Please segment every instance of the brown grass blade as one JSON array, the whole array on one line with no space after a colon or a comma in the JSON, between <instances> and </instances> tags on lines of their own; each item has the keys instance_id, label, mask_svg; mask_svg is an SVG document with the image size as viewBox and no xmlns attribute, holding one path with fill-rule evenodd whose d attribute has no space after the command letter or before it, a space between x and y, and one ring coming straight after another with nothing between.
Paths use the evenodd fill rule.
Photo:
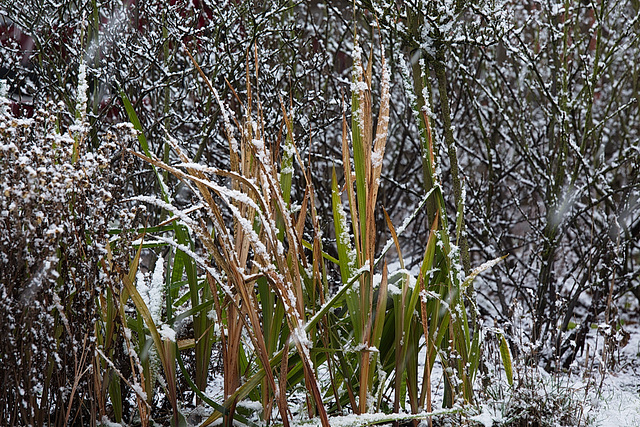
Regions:
<instances>
[{"instance_id":1,"label":"brown grass blade","mask_svg":"<svg viewBox=\"0 0 640 427\"><path fill-rule=\"evenodd\" d=\"M386 210L383 207L383 211L388 228L390 232L396 248L398 254L401 270L405 268L403 259L397 234L392 222Z\"/></svg>"},{"instance_id":2,"label":"brown grass blade","mask_svg":"<svg viewBox=\"0 0 640 427\"><path fill-rule=\"evenodd\" d=\"M384 52L383 51L381 56L382 66L381 98L376 131L376 136L373 149L372 160L372 171L370 183L371 188L370 192L373 199L377 199L377 195L379 186L379 181L383 165L383 161L388 133L390 100L390 91L389 72L386 65Z\"/></svg>"}]
</instances>

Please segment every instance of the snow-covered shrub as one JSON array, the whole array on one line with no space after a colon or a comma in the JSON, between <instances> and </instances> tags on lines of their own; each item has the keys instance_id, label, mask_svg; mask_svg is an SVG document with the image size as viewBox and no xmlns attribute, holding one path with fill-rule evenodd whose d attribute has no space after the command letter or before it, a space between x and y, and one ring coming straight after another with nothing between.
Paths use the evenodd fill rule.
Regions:
<instances>
[{"instance_id":1,"label":"snow-covered shrub","mask_svg":"<svg viewBox=\"0 0 640 427\"><path fill-rule=\"evenodd\" d=\"M0 336L0 416L7 425L40 425L47 423L62 425L67 419L90 421L86 417L93 406L92 371L94 352L94 323L97 315L96 294L104 284L98 261L105 256L109 225L116 217L116 201L120 198L125 176L115 156L118 144L130 138L131 133L124 128L117 138L112 134L101 136L99 148L87 152L88 124L68 114L64 108L51 104L34 112L33 118L15 118L9 110L9 101L3 94L0 99L0 328L3 332Z\"/></svg>"},{"instance_id":2,"label":"snow-covered shrub","mask_svg":"<svg viewBox=\"0 0 640 427\"><path fill-rule=\"evenodd\" d=\"M185 48L195 57L207 76L217 84L222 99L234 104L236 99L225 82L225 78L241 96L246 87L244 70L247 51L255 47L261 52L259 63L262 89L274 96L265 97L265 125L275 133L280 125L278 94L287 99L290 95L295 111L293 122L296 127L320 129L333 118L327 111L339 112L337 104L329 102L338 98L344 85L326 78L337 68L347 74L349 45L342 38L350 33L341 10L312 2L269 1L202 1L182 0L167 2L150 1L143 4L117 0L78 3L66 0L59 2L46 0L24 7L19 2L0 5L0 18L31 39L29 49L21 49L15 42L3 52L14 97L21 91L36 103L48 98L74 105L73 89L77 77L73 71L81 61L86 61L89 86L89 114L92 125L102 129L126 117L119 101L120 90L124 91L133 103L153 152L161 156L169 151L164 142L165 129L180 140L190 142L185 148L192 157L196 152L211 164L224 164L225 141L216 133L222 118L203 81L191 64Z\"/></svg>"},{"instance_id":3,"label":"snow-covered shrub","mask_svg":"<svg viewBox=\"0 0 640 427\"><path fill-rule=\"evenodd\" d=\"M637 3L622 0L585 5L556 1L534 7L522 2L508 6L510 31L492 47L456 49L449 66L463 75L451 88L466 93L456 114L460 122L473 116L472 125L460 127L457 135L467 153L462 167L468 173L468 201L480 207L469 211L470 230L481 254L511 252L513 260L495 270L483 288L480 303L490 311L489 299L494 301L498 322L511 331L513 299L519 299L530 312L531 323L525 334L533 345L524 350L542 361L548 369L566 369L585 347L585 338L592 324L606 322L616 329L615 300L638 285L638 239L640 174L638 100L636 70L629 60L640 55L640 17Z\"/></svg>"},{"instance_id":4,"label":"snow-covered shrub","mask_svg":"<svg viewBox=\"0 0 640 427\"><path fill-rule=\"evenodd\" d=\"M551 369L568 367L584 346L585 335L593 322L608 322L615 329L615 299L632 290L638 298L638 278L640 206L640 174L637 64L631 59L640 56L640 10L636 1L622 0L590 4L559 1L539 2L412 0L397 8L387 1L362 1L363 5L383 17L380 22L393 36L409 67L407 74L417 103L431 119L436 145L440 147L445 189L455 190L457 176L466 186L464 223L470 244L470 259L476 263L507 253L511 256L479 285L479 309L497 325L512 333L512 303L516 298L529 309L530 321L526 334L532 346L525 349ZM447 199L449 213L457 210L460 200ZM432 105L421 105L421 94L433 98Z\"/></svg>"}]
</instances>

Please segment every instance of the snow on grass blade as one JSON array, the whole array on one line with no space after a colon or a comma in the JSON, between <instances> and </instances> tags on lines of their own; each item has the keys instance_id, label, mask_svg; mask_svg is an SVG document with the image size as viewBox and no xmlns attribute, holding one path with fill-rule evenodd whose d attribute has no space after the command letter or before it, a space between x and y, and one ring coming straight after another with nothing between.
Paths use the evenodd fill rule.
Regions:
<instances>
[{"instance_id":1,"label":"snow on grass blade","mask_svg":"<svg viewBox=\"0 0 640 427\"><path fill-rule=\"evenodd\" d=\"M175 359L169 348L171 345L175 346L175 343L165 343L166 339L161 336L157 329L151 313L129 276L126 275L121 278L124 286L135 305L138 312L144 320L149 330L164 370L167 383L167 392L174 411L174 420L178 421L179 411L177 404L177 398L175 376Z\"/></svg>"}]
</instances>

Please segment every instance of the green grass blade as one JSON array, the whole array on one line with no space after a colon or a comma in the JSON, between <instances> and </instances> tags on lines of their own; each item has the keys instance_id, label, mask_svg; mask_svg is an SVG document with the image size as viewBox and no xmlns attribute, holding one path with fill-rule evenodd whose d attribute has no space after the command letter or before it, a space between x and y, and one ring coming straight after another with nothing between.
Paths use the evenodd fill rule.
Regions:
<instances>
[{"instance_id":1,"label":"green grass blade","mask_svg":"<svg viewBox=\"0 0 640 427\"><path fill-rule=\"evenodd\" d=\"M327 253L323 251L322 250L321 254L323 258L339 266L339 260L333 257ZM301 243L303 247L310 250L311 251L313 251L313 245L307 241L303 239L302 238Z\"/></svg>"},{"instance_id":2,"label":"green grass blade","mask_svg":"<svg viewBox=\"0 0 640 427\"><path fill-rule=\"evenodd\" d=\"M332 172L332 202L333 216L337 250L338 254L338 262L340 269L343 284L347 282L351 276L352 266L355 265L354 253L351 247L347 224L347 220L346 215L343 209L338 188L336 173L334 168Z\"/></svg>"},{"instance_id":3,"label":"green grass blade","mask_svg":"<svg viewBox=\"0 0 640 427\"><path fill-rule=\"evenodd\" d=\"M511 387L513 384L513 371L512 360L510 350L507 342L503 334L499 332L500 348L500 352L508 383Z\"/></svg>"},{"instance_id":4,"label":"green grass blade","mask_svg":"<svg viewBox=\"0 0 640 427\"><path fill-rule=\"evenodd\" d=\"M143 131L142 126L134 108L124 90L120 88L120 95L130 122L132 123L134 127L138 132L138 139L141 147L147 157L153 157L147 140ZM153 169L159 184L160 190L164 201L169 203L169 196L167 192L167 189L158 170L155 166L152 166Z\"/></svg>"},{"instance_id":5,"label":"green grass blade","mask_svg":"<svg viewBox=\"0 0 640 427\"><path fill-rule=\"evenodd\" d=\"M365 151L361 131L361 122L363 119L361 116L362 109L360 107L358 92L354 91L352 95L352 140L354 169L356 177L356 191L357 209L359 217L360 235L362 242L361 248L363 252L366 252L365 248L367 247L366 216L367 191L366 184ZM354 74L354 82L358 83L355 79ZM353 224L354 228L358 225Z\"/></svg>"},{"instance_id":6,"label":"green grass blade","mask_svg":"<svg viewBox=\"0 0 640 427\"><path fill-rule=\"evenodd\" d=\"M144 152L148 157L152 157L149 147L148 142L144 134L141 124L133 106L131 102L126 94L122 88L120 88L120 96L123 102L124 106L130 122L139 133L138 135L138 139L142 148Z\"/></svg>"}]
</instances>

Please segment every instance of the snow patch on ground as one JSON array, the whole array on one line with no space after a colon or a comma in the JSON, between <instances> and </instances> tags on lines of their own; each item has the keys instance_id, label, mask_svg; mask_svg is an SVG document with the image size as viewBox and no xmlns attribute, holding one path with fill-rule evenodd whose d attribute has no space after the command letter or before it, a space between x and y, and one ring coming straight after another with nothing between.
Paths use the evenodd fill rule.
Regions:
<instances>
[{"instance_id":1,"label":"snow patch on ground","mask_svg":"<svg viewBox=\"0 0 640 427\"><path fill-rule=\"evenodd\" d=\"M619 377L613 377L605 382L601 393L601 397L597 404L599 406L594 425L605 427L625 427L640 426L640 395L638 391L640 384L640 378L637 376L628 376L623 380ZM635 384L629 384L630 381Z\"/></svg>"},{"instance_id":2,"label":"snow patch on ground","mask_svg":"<svg viewBox=\"0 0 640 427\"><path fill-rule=\"evenodd\" d=\"M629 427L640 426L640 324L629 324L624 328L631 334L628 344L620 350L619 371L606 373L601 390L598 394L593 396L594 402L597 412L595 416L594 425L605 427Z\"/></svg>"}]
</instances>

